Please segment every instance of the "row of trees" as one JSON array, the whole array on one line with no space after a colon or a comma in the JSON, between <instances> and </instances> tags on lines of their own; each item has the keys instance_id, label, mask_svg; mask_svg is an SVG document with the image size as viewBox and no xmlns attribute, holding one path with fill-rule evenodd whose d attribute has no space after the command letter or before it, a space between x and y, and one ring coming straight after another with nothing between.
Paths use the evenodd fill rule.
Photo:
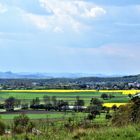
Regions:
<instances>
[{"instance_id":1,"label":"row of trees","mask_svg":"<svg viewBox=\"0 0 140 140\"><path fill-rule=\"evenodd\" d=\"M69 105L68 101L61 100L57 100L56 96L48 97L50 96L44 96L43 98L44 104L42 104L41 105L40 100L37 96L36 98L32 100L30 104L31 108L37 109L41 108L39 109L44 109L44 105L49 111L49 107L51 109L53 107L55 108L60 107L58 108L69 106ZM13 111L15 107L23 106L21 107L24 109L28 109L29 106L28 103L21 104L21 100L17 99L16 99L13 97L8 97L10 98L6 99L4 104L0 104L0 109L4 109L4 108L8 111ZM80 99L79 95L78 97L77 95L76 100L74 104L74 106L84 106L85 104L84 100ZM110 99L116 97L110 94L103 93L101 96L101 98L105 100ZM92 101L94 99L93 97Z\"/></svg>"},{"instance_id":2,"label":"row of trees","mask_svg":"<svg viewBox=\"0 0 140 140\"><path fill-rule=\"evenodd\" d=\"M62 111L73 110L78 112L79 111L83 111L90 112L90 113L95 115L100 113L101 111L105 109L105 107L103 107L103 102L100 100L96 98L92 98L88 107L85 106L85 101L79 98L81 97L77 96L75 102L71 106L68 101L60 100L58 100L55 96L51 97L47 96L44 96L43 99L44 103L42 103L38 97L37 97L30 102L30 104L28 103L21 103L21 101L20 100L13 97L9 97L9 98L5 100L5 103L0 105L0 109L6 109L6 111L14 111L15 107L17 107L26 110L31 109L35 110L42 109L50 111L56 110L54 111Z\"/></svg>"}]
</instances>

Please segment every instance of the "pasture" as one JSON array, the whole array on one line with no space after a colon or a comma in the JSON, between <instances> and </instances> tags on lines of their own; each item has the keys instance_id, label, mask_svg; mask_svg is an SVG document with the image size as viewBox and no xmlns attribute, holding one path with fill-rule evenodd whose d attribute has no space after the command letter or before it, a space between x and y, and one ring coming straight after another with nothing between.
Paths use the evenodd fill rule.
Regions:
<instances>
[{"instance_id":1,"label":"pasture","mask_svg":"<svg viewBox=\"0 0 140 140\"><path fill-rule=\"evenodd\" d=\"M123 105L129 102L130 98L129 99L128 94L132 94L140 92L138 91L129 91L114 90L103 90L99 91L93 90L0 90L0 102L2 103L9 97L15 97L16 99L20 99L22 103L29 103L34 99L37 97L39 98L41 103L44 103L43 98L45 96L49 96L51 99L54 95L57 99L57 100L61 100L68 101L69 103L69 105L74 105L75 100L76 102L76 98L78 95L80 99L84 100L85 104L85 106L89 106L91 98L97 98L103 101L103 105L107 107L112 107L114 104L118 106ZM71 117L71 113L65 113L56 112L50 113L52 112L46 112L46 115L45 113L41 114L38 113L34 114L27 113L28 116L32 119L47 119L45 118L54 119L61 119ZM12 119L19 114L1 114L2 119L6 119L7 120ZM104 92L105 93L115 97L107 99L102 99L101 96ZM86 113L81 113L81 116L85 117ZM78 114L79 116L79 113Z\"/></svg>"},{"instance_id":2,"label":"pasture","mask_svg":"<svg viewBox=\"0 0 140 140\"><path fill-rule=\"evenodd\" d=\"M97 98L101 100L105 103L127 103L129 100L129 98L127 94L123 94L124 91L121 92L120 90L118 91L108 91L107 89L106 93L105 91L87 90L1 90L0 93L0 101L2 102L9 97L16 97L14 98L19 99L24 102L29 102L37 97L39 98L42 103L43 101L43 97L46 96L52 97L55 96L58 100L62 100L67 101L72 105L75 101L77 96L81 97L79 98L85 101L85 105L88 106L90 102L91 98ZM114 98L112 98L105 100L102 99L101 96L104 92L105 93L112 96L114 96Z\"/></svg>"}]
</instances>

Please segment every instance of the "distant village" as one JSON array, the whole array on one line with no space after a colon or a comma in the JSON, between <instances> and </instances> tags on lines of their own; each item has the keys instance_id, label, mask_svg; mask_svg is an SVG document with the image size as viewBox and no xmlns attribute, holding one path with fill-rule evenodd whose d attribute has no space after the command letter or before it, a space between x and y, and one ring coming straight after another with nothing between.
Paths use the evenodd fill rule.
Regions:
<instances>
[{"instance_id":1,"label":"distant village","mask_svg":"<svg viewBox=\"0 0 140 140\"><path fill-rule=\"evenodd\" d=\"M114 80L103 79L99 80L87 80L87 78L77 79L72 79L60 78L58 79L0 79L0 90L6 90L23 89L94 89L98 90L107 89L112 89L116 90L118 89L122 90L124 89L128 90L135 89L140 89L140 82L138 81L118 81L114 79Z\"/></svg>"}]
</instances>

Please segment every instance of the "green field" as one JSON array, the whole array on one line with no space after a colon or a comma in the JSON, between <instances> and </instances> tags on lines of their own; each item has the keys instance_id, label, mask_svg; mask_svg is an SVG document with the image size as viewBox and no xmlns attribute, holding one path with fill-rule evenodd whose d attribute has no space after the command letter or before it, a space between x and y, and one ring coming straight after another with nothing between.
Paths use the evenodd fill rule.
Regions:
<instances>
[{"instance_id":1,"label":"green field","mask_svg":"<svg viewBox=\"0 0 140 140\"><path fill-rule=\"evenodd\" d=\"M105 103L126 103L130 100L129 99L128 95L125 95L121 93L107 93L108 95L112 95L116 97L107 100L103 100L101 97L102 92L65 92L62 93L58 92L34 92L30 93L26 92L0 92L0 99L1 103L5 101L8 97L15 97L16 99L20 99L22 103L30 103L32 99L34 99L38 96L42 104L43 102L44 104L43 100L43 96L47 95L47 96L51 97L56 96L57 100L61 100L68 101L70 105L73 105L76 100L77 95L78 96L85 101L85 106L88 106L90 103L91 98L97 98L101 100ZM54 113L44 114L28 114L28 116L32 119L44 119L48 118L52 119L57 118L69 117L71 113L67 113L67 114L55 112ZM4 119L9 120L7 119L12 119L19 114L1 114L1 117ZM83 118L85 115L86 114L82 114Z\"/></svg>"},{"instance_id":2,"label":"green field","mask_svg":"<svg viewBox=\"0 0 140 140\"><path fill-rule=\"evenodd\" d=\"M31 119L60 119L64 120L66 118L70 117L83 118L88 115L86 114L88 113L73 113L69 112L67 113L55 112L51 113L50 111L50 113L42 114L25 114ZM20 115L18 114L1 114L0 117L2 119L7 120L11 120L15 117Z\"/></svg>"},{"instance_id":3,"label":"green field","mask_svg":"<svg viewBox=\"0 0 140 140\"><path fill-rule=\"evenodd\" d=\"M43 96L47 95L48 96L53 97L51 96L56 96L58 100L62 100L69 101L71 103L72 103L76 100L76 96L78 96L85 101L85 104L88 105L92 97L93 99L93 97L100 98L103 102L108 103L127 103L129 99L128 96L129 95L125 95L120 93L107 93L107 94L115 96L116 97L111 99L105 100L101 99L100 97L102 93L100 92L70 92L64 93L66 92L60 93L61 92L56 93L58 92L48 93L50 92L40 93L42 92L36 93L36 92L31 93L25 92L23 93L19 92L21 93L11 92L0 92L0 98L1 96L0 101L2 102L9 97L12 97L10 96L17 98L15 99L20 99L24 101L32 101L30 100L37 98L35 97L39 97L39 99L43 101Z\"/></svg>"},{"instance_id":4,"label":"green field","mask_svg":"<svg viewBox=\"0 0 140 140\"><path fill-rule=\"evenodd\" d=\"M45 139L60 140L58 139L73 140L77 139L80 140L92 140L90 139L97 140L124 140L122 139L129 140L133 140L131 139L137 140L140 138L139 131L136 130L139 130L137 126L131 126L122 128L118 128L113 126L110 126L111 122L112 121L105 119L106 113L101 113L101 116L97 115L95 119L86 122L85 118L87 118L88 114L89 113L81 112L59 112L55 111L49 112L43 112L42 115L39 111L32 115L28 109L29 113L25 111L27 116L36 124L36 128L42 132L44 133L40 134L42 135L36 136L32 134L28 134L28 138L36 140L41 139ZM31 92L33 93L27 92L0 92L0 101L3 102L9 97L13 96L17 99L19 99L24 103L29 103L38 96L42 104L43 102L43 96L47 95L47 96L51 97L56 96L57 100L63 100L68 101L70 105L73 105L76 100L77 95L78 96L85 101L85 105L88 106L90 103L91 98L97 98L101 100L105 103L127 103L130 99L128 96L119 92L117 93L106 93L106 94L115 96L114 97L114 98L103 100L101 97L102 93L100 92L62 92ZM2 114L0 114L0 117L2 121L6 123L7 126L12 125L14 116L15 117L20 115L19 114L15 112L14 113ZM25 139L26 135L22 134L23 135L15 135L14 137L11 135L7 138L7 136L1 136L0 138L1 140L5 140L6 138L9 140L15 139L20 140ZM75 129L71 130L71 126L67 127L64 126L69 123ZM68 118L72 118L72 122L70 123ZM113 114L113 110L111 110L111 114Z\"/></svg>"}]
</instances>

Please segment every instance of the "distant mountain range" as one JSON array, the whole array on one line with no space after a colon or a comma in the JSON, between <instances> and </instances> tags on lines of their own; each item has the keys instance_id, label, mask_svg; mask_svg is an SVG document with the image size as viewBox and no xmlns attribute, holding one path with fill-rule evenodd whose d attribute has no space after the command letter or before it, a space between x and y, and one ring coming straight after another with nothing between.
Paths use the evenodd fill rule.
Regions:
<instances>
[{"instance_id":1,"label":"distant mountain range","mask_svg":"<svg viewBox=\"0 0 140 140\"><path fill-rule=\"evenodd\" d=\"M14 73L10 71L6 72L0 72L0 79L43 79L58 78L75 78L90 77L118 77L122 75L108 75L98 74L94 74L78 73Z\"/></svg>"}]
</instances>

